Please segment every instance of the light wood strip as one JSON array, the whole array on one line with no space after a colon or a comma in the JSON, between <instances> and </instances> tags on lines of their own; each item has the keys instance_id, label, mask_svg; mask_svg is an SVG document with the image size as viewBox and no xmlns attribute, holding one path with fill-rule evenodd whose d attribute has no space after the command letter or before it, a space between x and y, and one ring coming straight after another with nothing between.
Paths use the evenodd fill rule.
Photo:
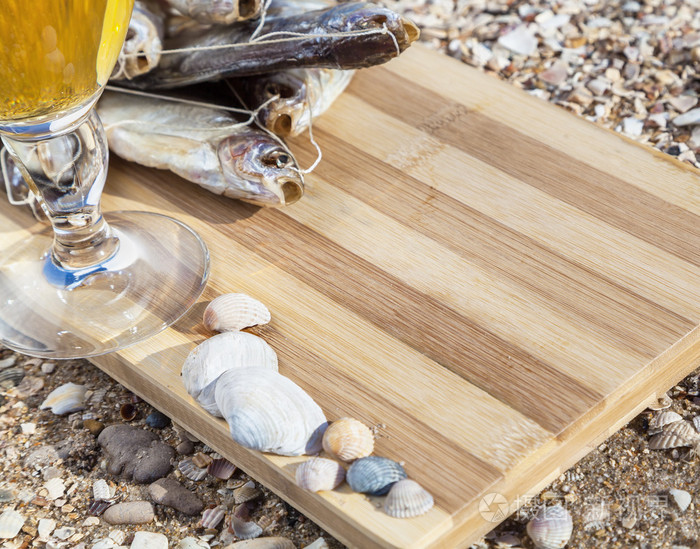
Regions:
<instances>
[{"instance_id":1,"label":"light wood strip","mask_svg":"<svg viewBox=\"0 0 700 549\"><path fill-rule=\"evenodd\" d=\"M405 85L410 89L419 86L463 104L467 107L567 155L573 154L586 164L585 171L591 168L604 171L687 211L700 215L700 191L698 191L697 172L667 155L575 116L527 94L513 86L497 84L492 77L446 56L436 57L429 49L418 46L394 61L371 71L360 72L359 76L370 76L384 70L405 79ZM413 107L420 106L413 96L409 105ZM384 88L382 95L391 97ZM436 73L445 76L436 78ZM392 92L399 88L398 83Z\"/></svg>"}]
</instances>

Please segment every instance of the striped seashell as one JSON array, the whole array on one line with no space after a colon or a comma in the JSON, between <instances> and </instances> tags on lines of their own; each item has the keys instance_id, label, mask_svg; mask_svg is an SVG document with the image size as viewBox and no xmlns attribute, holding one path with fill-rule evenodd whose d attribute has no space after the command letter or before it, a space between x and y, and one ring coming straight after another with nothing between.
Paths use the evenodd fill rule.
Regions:
<instances>
[{"instance_id":1,"label":"striped seashell","mask_svg":"<svg viewBox=\"0 0 700 549\"><path fill-rule=\"evenodd\" d=\"M667 410L668 411L663 411L656 415L649 421L648 430L648 434L652 435L659 432L667 425L673 423L682 421L683 419L678 413Z\"/></svg>"},{"instance_id":2,"label":"striped seashell","mask_svg":"<svg viewBox=\"0 0 700 549\"><path fill-rule=\"evenodd\" d=\"M34 395L40 392L44 386L44 378L29 375L31 376L25 376L15 389L17 396L21 398L26 398Z\"/></svg>"},{"instance_id":3,"label":"striped seashell","mask_svg":"<svg viewBox=\"0 0 700 549\"><path fill-rule=\"evenodd\" d=\"M105 510L114 505L114 501L93 500L88 508L88 514L91 516L100 516Z\"/></svg>"},{"instance_id":4,"label":"striped seashell","mask_svg":"<svg viewBox=\"0 0 700 549\"><path fill-rule=\"evenodd\" d=\"M409 479L404 479L395 483L391 488L386 498L384 505L384 509L387 514L396 518L409 518L421 515L426 513L433 507L434 503L432 495L416 482Z\"/></svg>"},{"instance_id":5,"label":"striped seashell","mask_svg":"<svg viewBox=\"0 0 700 549\"><path fill-rule=\"evenodd\" d=\"M527 525L527 532L535 545L539 549L560 549L566 546L571 536L573 529L573 524L571 516L565 508L560 505L549 507L542 507L531 521Z\"/></svg>"},{"instance_id":6,"label":"striped seashell","mask_svg":"<svg viewBox=\"0 0 700 549\"><path fill-rule=\"evenodd\" d=\"M206 477L207 473L207 469L198 467L193 463L191 458L188 457L179 462L178 467L179 471L187 478L194 481L199 481Z\"/></svg>"},{"instance_id":7,"label":"striped seashell","mask_svg":"<svg viewBox=\"0 0 700 549\"><path fill-rule=\"evenodd\" d=\"M655 450L666 449L685 446L693 446L698 440L700 436L692 423L685 421L680 421L669 424L665 426L662 432L655 435L650 439L649 448Z\"/></svg>"},{"instance_id":8,"label":"striped seashell","mask_svg":"<svg viewBox=\"0 0 700 549\"><path fill-rule=\"evenodd\" d=\"M57 477L49 479L44 485L44 487L48 492L46 498L50 501L60 498L65 494L65 485L63 480Z\"/></svg>"},{"instance_id":9,"label":"striped seashell","mask_svg":"<svg viewBox=\"0 0 700 549\"><path fill-rule=\"evenodd\" d=\"M212 461L207 468L207 472L211 475L219 479L224 480L230 479L236 470L236 466L224 458L217 458Z\"/></svg>"},{"instance_id":10,"label":"striped seashell","mask_svg":"<svg viewBox=\"0 0 700 549\"><path fill-rule=\"evenodd\" d=\"M15 365L17 361L17 355L11 355L0 360L0 369L5 369L11 367ZM24 366L30 365L34 364L30 364L31 360L25 363Z\"/></svg>"},{"instance_id":11,"label":"striped seashell","mask_svg":"<svg viewBox=\"0 0 700 549\"><path fill-rule=\"evenodd\" d=\"M317 492L323 490L332 490L342 483L345 478L345 470L341 464L335 461L318 457L313 457L299 465L296 470L295 475L296 482L299 487L313 492Z\"/></svg>"},{"instance_id":12,"label":"striped seashell","mask_svg":"<svg viewBox=\"0 0 700 549\"><path fill-rule=\"evenodd\" d=\"M241 486L233 490L234 502L236 504L241 504L258 498L262 496L262 491L256 487L255 481L249 481Z\"/></svg>"},{"instance_id":13,"label":"striped seashell","mask_svg":"<svg viewBox=\"0 0 700 549\"><path fill-rule=\"evenodd\" d=\"M102 387L93 391L89 399L89 403L93 405L97 405L102 403L108 391L108 388Z\"/></svg>"},{"instance_id":14,"label":"striped seashell","mask_svg":"<svg viewBox=\"0 0 700 549\"><path fill-rule=\"evenodd\" d=\"M268 323L271 318L269 310L259 301L245 294L239 293L222 294L210 302L203 314L203 323L207 329L221 332L238 331L248 327Z\"/></svg>"},{"instance_id":15,"label":"striped seashell","mask_svg":"<svg viewBox=\"0 0 700 549\"><path fill-rule=\"evenodd\" d=\"M123 545L124 541L125 541L127 536L125 532L120 530L111 530L108 534L108 538L112 539L117 545Z\"/></svg>"},{"instance_id":16,"label":"striped seashell","mask_svg":"<svg viewBox=\"0 0 700 549\"><path fill-rule=\"evenodd\" d=\"M82 410L85 408L85 399L86 387L72 383L67 383L55 389L51 392L40 406L40 409L51 409L52 413L56 415L63 415Z\"/></svg>"},{"instance_id":17,"label":"striped seashell","mask_svg":"<svg viewBox=\"0 0 700 549\"><path fill-rule=\"evenodd\" d=\"M324 434L322 442L324 450L333 456L343 461L349 462L359 458L369 456L374 449L374 437L370 429L361 422L352 418L342 418L335 421L329 425Z\"/></svg>"},{"instance_id":18,"label":"striped seashell","mask_svg":"<svg viewBox=\"0 0 700 549\"><path fill-rule=\"evenodd\" d=\"M202 518L200 520L200 526L206 529L211 529L216 528L225 517L225 506L217 506L217 507L205 509L202 514Z\"/></svg>"},{"instance_id":19,"label":"striped seashell","mask_svg":"<svg viewBox=\"0 0 700 549\"><path fill-rule=\"evenodd\" d=\"M93 489L93 496L94 500L109 501L113 499L115 490L108 484L106 480L102 479L97 479L93 484L92 491Z\"/></svg>"},{"instance_id":20,"label":"striped seashell","mask_svg":"<svg viewBox=\"0 0 700 549\"><path fill-rule=\"evenodd\" d=\"M262 538L238 541L228 545L226 549L296 549L295 545L290 539L279 537L265 537L267 538Z\"/></svg>"},{"instance_id":21,"label":"striped seashell","mask_svg":"<svg viewBox=\"0 0 700 549\"><path fill-rule=\"evenodd\" d=\"M244 540L256 538L262 534L263 530L261 527L254 522L249 520L249 515L247 507L244 505L238 505L230 516L229 530L236 535L239 539Z\"/></svg>"},{"instance_id":22,"label":"striped seashell","mask_svg":"<svg viewBox=\"0 0 700 549\"><path fill-rule=\"evenodd\" d=\"M25 521L25 517L13 509L6 509L0 516L0 539L13 539L18 535Z\"/></svg>"},{"instance_id":23,"label":"striped seashell","mask_svg":"<svg viewBox=\"0 0 700 549\"><path fill-rule=\"evenodd\" d=\"M353 491L377 496L386 494L394 483L406 478L406 474L402 466L398 463L386 458L374 456L370 456L356 460L351 466L346 473L346 480Z\"/></svg>"},{"instance_id":24,"label":"striped seashell","mask_svg":"<svg viewBox=\"0 0 700 549\"><path fill-rule=\"evenodd\" d=\"M263 339L245 332L229 332L216 335L206 340L191 351L185 361L182 371L183 382L188 393L208 412L218 417L222 417L214 397L217 379L227 370L253 367L278 371L277 354Z\"/></svg>"},{"instance_id":25,"label":"striped seashell","mask_svg":"<svg viewBox=\"0 0 700 549\"><path fill-rule=\"evenodd\" d=\"M8 368L0 370L0 385L7 387L17 387L25 376L25 371L21 368Z\"/></svg>"},{"instance_id":26,"label":"striped seashell","mask_svg":"<svg viewBox=\"0 0 700 549\"><path fill-rule=\"evenodd\" d=\"M202 452L198 452L190 458L194 465L200 468L207 468L209 464L211 464L213 460L210 456Z\"/></svg>"},{"instance_id":27,"label":"striped seashell","mask_svg":"<svg viewBox=\"0 0 700 549\"><path fill-rule=\"evenodd\" d=\"M291 380L273 370L255 368L241 368L223 373L216 383L215 400L229 426L233 440L247 448L282 455L316 454L321 450L321 440L327 423L324 413L308 394Z\"/></svg>"}]
</instances>

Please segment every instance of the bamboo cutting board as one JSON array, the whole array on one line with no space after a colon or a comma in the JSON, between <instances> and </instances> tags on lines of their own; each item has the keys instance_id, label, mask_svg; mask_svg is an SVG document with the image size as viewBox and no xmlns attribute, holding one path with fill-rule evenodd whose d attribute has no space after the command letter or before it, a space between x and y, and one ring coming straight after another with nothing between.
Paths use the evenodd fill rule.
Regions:
<instances>
[{"instance_id":1,"label":"bamboo cutting board","mask_svg":"<svg viewBox=\"0 0 700 549\"><path fill-rule=\"evenodd\" d=\"M174 327L136 347L93 360L99 367L172 417L351 547L464 547L494 527L526 494L535 493L697 365L700 354L700 198L698 173L663 155L639 146L446 57L416 46L388 65L360 72L347 92L313 129L325 158L308 180L306 197L284 210L263 209L211 195L171 175L112 161L103 209L146 209L172 215L199 230L211 250L212 274L202 302ZM205 303L219 293L242 290L266 303L273 315L271 325L256 329L279 353L280 371L309 391L331 420L350 415L378 428L376 453L404 462L407 473L433 493L437 506L426 515L409 520L391 519L380 510L381 498L367 498L346 489L313 495L295 487L294 466L304 459L262 455L239 447L230 440L225 424L201 411L185 393L178 375L186 354L207 336L199 321ZM2 204L4 240L34 229L26 218ZM304 166L314 160L311 148L301 138L292 144Z\"/></svg>"}]
</instances>

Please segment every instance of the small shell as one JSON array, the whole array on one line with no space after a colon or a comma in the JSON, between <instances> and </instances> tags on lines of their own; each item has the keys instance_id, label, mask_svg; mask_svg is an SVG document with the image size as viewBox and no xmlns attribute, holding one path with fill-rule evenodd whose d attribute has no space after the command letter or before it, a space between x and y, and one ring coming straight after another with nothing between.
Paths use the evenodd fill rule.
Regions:
<instances>
[{"instance_id":1,"label":"small shell","mask_svg":"<svg viewBox=\"0 0 700 549\"><path fill-rule=\"evenodd\" d=\"M234 502L236 504L241 504L258 498L262 496L262 492L256 486L255 482L249 481L239 487L233 490Z\"/></svg>"},{"instance_id":2,"label":"small shell","mask_svg":"<svg viewBox=\"0 0 700 549\"><path fill-rule=\"evenodd\" d=\"M549 507L542 507L534 518L527 524L527 532L535 545L539 549L559 549L565 547L571 536L573 529L573 524L571 516L565 508L559 505Z\"/></svg>"},{"instance_id":3,"label":"small shell","mask_svg":"<svg viewBox=\"0 0 700 549\"><path fill-rule=\"evenodd\" d=\"M325 451L335 457L343 461L349 462L359 458L369 456L372 452L374 448L374 438L372 433L368 427L361 422L352 418L341 418L330 425L324 434L322 443Z\"/></svg>"},{"instance_id":4,"label":"small shell","mask_svg":"<svg viewBox=\"0 0 700 549\"><path fill-rule=\"evenodd\" d=\"M271 318L269 310L259 301L245 294L239 293L231 293L218 296L208 305L203 314L203 323L207 329L221 332L238 331L244 328L262 324L267 324Z\"/></svg>"},{"instance_id":5,"label":"small shell","mask_svg":"<svg viewBox=\"0 0 700 549\"><path fill-rule=\"evenodd\" d=\"M692 446L698 441L699 437L698 433L692 423L685 421L671 423L665 426L662 432L655 435L650 439L649 448L655 450L672 448L686 446Z\"/></svg>"},{"instance_id":6,"label":"small shell","mask_svg":"<svg viewBox=\"0 0 700 549\"><path fill-rule=\"evenodd\" d=\"M670 407L673 402L667 393L665 393L660 397L656 398L653 403L648 406L651 410L657 411L666 409Z\"/></svg>"},{"instance_id":7,"label":"small shell","mask_svg":"<svg viewBox=\"0 0 700 549\"><path fill-rule=\"evenodd\" d=\"M194 481L199 481L206 477L207 473L207 469L198 467L193 463L191 458L185 458L178 464L178 468L183 475L187 478Z\"/></svg>"},{"instance_id":8,"label":"small shell","mask_svg":"<svg viewBox=\"0 0 700 549\"><path fill-rule=\"evenodd\" d=\"M196 466L200 468L207 468L209 464L211 464L213 460L210 456L202 452L198 452L191 457L192 463Z\"/></svg>"},{"instance_id":9,"label":"small shell","mask_svg":"<svg viewBox=\"0 0 700 549\"><path fill-rule=\"evenodd\" d=\"M100 516L107 509L112 506L115 502L111 501L96 500L92 502L88 508L88 514L92 516Z\"/></svg>"},{"instance_id":10,"label":"small shell","mask_svg":"<svg viewBox=\"0 0 700 549\"><path fill-rule=\"evenodd\" d=\"M36 376L25 376L15 389L15 394L22 399L37 394L44 386L44 379Z\"/></svg>"},{"instance_id":11,"label":"small shell","mask_svg":"<svg viewBox=\"0 0 700 549\"><path fill-rule=\"evenodd\" d=\"M233 532L237 537L243 540L251 539L259 537L262 533L263 529L253 521L249 521L249 516L247 508L245 505L239 505L230 516L230 521L229 530Z\"/></svg>"},{"instance_id":12,"label":"small shell","mask_svg":"<svg viewBox=\"0 0 700 549\"><path fill-rule=\"evenodd\" d=\"M55 528L57 523L52 519L43 518L39 520L37 530L39 541L47 541L49 537Z\"/></svg>"},{"instance_id":13,"label":"small shell","mask_svg":"<svg viewBox=\"0 0 700 549\"><path fill-rule=\"evenodd\" d=\"M23 379L25 375L24 369L19 368L9 368L0 370L0 385L10 387L14 387L18 386Z\"/></svg>"},{"instance_id":14,"label":"small shell","mask_svg":"<svg viewBox=\"0 0 700 549\"><path fill-rule=\"evenodd\" d=\"M296 545L289 539L280 537L267 537L258 539L244 540L235 542L228 546L227 549L296 549Z\"/></svg>"},{"instance_id":15,"label":"small shell","mask_svg":"<svg viewBox=\"0 0 700 549\"><path fill-rule=\"evenodd\" d=\"M191 351L185 361L182 371L183 382L188 393L208 412L218 417L222 417L214 399L214 395L217 379L226 371L233 369L253 367L278 371L277 354L263 339L245 332L227 332L212 337L206 340Z\"/></svg>"},{"instance_id":16,"label":"small shell","mask_svg":"<svg viewBox=\"0 0 700 549\"><path fill-rule=\"evenodd\" d=\"M135 419L138 413L137 407L132 403L124 403L120 408L120 415L124 421L131 421Z\"/></svg>"},{"instance_id":17,"label":"small shell","mask_svg":"<svg viewBox=\"0 0 700 549\"><path fill-rule=\"evenodd\" d=\"M106 480L102 479L97 479L93 484L93 496L94 500L109 501L114 497L114 489L108 484Z\"/></svg>"},{"instance_id":18,"label":"small shell","mask_svg":"<svg viewBox=\"0 0 700 549\"><path fill-rule=\"evenodd\" d=\"M85 408L85 399L86 387L72 383L67 383L55 389L51 392L40 406L40 409L50 409L56 415L62 415L82 410Z\"/></svg>"},{"instance_id":19,"label":"small shell","mask_svg":"<svg viewBox=\"0 0 700 549\"><path fill-rule=\"evenodd\" d=\"M386 458L374 456L369 456L357 460L351 465L346 474L346 479L352 490L356 492L366 493L372 495L382 495L386 494L394 483L406 478L406 474L402 466L398 463Z\"/></svg>"},{"instance_id":20,"label":"small shell","mask_svg":"<svg viewBox=\"0 0 700 549\"><path fill-rule=\"evenodd\" d=\"M317 492L323 490L332 490L342 483L345 477L345 470L342 465L335 461L318 457L313 457L299 465L296 470L295 475L297 485L306 490Z\"/></svg>"},{"instance_id":21,"label":"small shell","mask_svg":"<svg viewBox=\"0 0 700 549\"><path fill-rule=\"evenodd\" d=\"M202 517L200 523L201 527L206 528L204 529L216 528L225 516L225 506L219 506L203 510Z\"/></svg>"},{"instance_id":22,"label":"small shell","mask_svg":"<svg viewBox=\"0 0 700 549\"><path fill-rule=\"evenodd\" d=\"M124 541L125 541L127 536L125 532L120 530L111 530L108 535L110 539L114 540L117 545L123 545Z\"/></svg>"},{"instance_id":23,"label":"small shell","mask_svg":"<svg viewBox=\"0 0 700 549\"><path fill-rule=\"evenodd\" d=\"M0 516L0 539L12 539L18 535L25 521L25 517L13 509L6 509Z\"/></svg>"},{"instance_id":24,"label":"small shell","mask_svg":"<svg viewBox=\"0 0 700 549\"><path fill-rule=\"evenodd\" d=\"M691 494L684 490L676 489L670 489L668 492L678 507L681 512L684 512L689 506L692 500Z\"/></svg>"},{"instance_id":25,"label":"small shell","mask_svg":"<svg viewBox=\"0 0 700 549\"><path fill-rule=\"evenodd\" d=\"M217 458L212 461L209 465L207 469L208 473L213 476L217 478L223 480L229 480L236 470L236 466L229 461L224 458Z\"/></svg>"},{"instance_id":26,"label":"small shell","mask_svg":"<svg viewBox=\"0 0 700 549\"><path fill-rule=\"evenodd\" d=\"M678 413L667 410L668 411L663 411L656 415L649 421L648 434L652 435L661 431L666 425L684 420Z\"/></svg>"},{"instance_id":27,"label":"small shell","mask_svg":"<svg viewBox=\"0 0 700 549\"><path fill-rule=\"evenodd\" d=\"M693 419L693 423L697 432L700 433L700 416L694 416Z\"/></svg>"},{"instance_id":28,"label":"small shell","mask_svg":"<svg viewBox=\"0 0 700 549\"><path fill-rule=\"evenodd\" d=\"M56 477L49 480L44 484L44 488L49 492L46 498L50 501L60 498L64 495L65 491L65 485L63 480Z\"/></svg>"},{"instance_id":29,"label":"small shell","mask_svg":"<svg viewBox=\"0 0 700 549\"><path fill-rule=\"evenodd\" d=\"M408 479L404 479L397 482L391 487L384 504L384 509L387 514L393 517L400 518L409 518L421 515L426 513L433 507L434 503L432 495L428 492L415 481Z\"/></svg>"},{"instance_id":30,"label":"small shell","mask_svg":"<svg viewBox=\"0 0 700 549\"><path fill-rule=\"evenodd\" d=\"M305 391L291 380L273 370L255 368L241 368L223 373L216 383L215 401L228 423L233 440L247 448L282 455L314 454L320 451L322 438L327 422L322 410Z\"/></svg>"}]
</instances>

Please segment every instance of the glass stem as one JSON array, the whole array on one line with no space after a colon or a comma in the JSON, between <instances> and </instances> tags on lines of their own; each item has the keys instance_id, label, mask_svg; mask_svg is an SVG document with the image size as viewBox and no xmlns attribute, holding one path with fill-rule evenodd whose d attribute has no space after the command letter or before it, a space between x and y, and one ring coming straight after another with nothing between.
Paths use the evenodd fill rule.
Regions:
<instances>
[{"instance_id":1,"label":"glass stem","mask_svg":"<svg viewBox=\"0 0 700 549\"><path fill-rule=\"evenodd\" d=\"M54 242L51 252L53 261L62 268L77 270L96 266L113 256L120 244L105 221L100 210L100 200L107 173L108 151L104 129L93 108L89 115L64 133L27 139L17 139L3 134L2 140L19 167L54 229Z\"/></svg>"}]
</instances>

